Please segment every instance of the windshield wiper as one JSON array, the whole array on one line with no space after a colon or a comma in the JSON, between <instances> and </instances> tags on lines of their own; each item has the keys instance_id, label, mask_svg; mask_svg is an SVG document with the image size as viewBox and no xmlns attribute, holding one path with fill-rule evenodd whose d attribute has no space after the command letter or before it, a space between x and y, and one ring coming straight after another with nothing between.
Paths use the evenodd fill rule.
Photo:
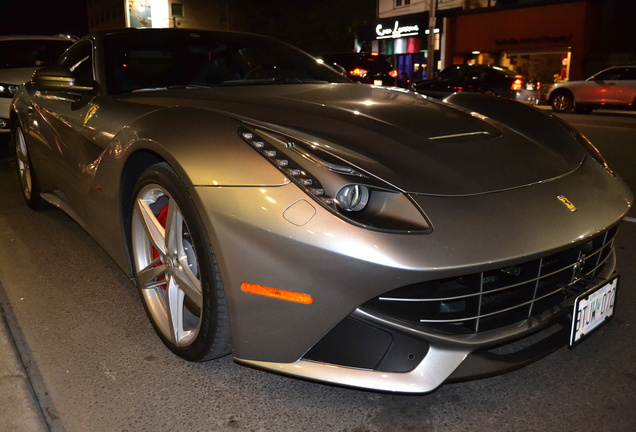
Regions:
<instances>
[{"instance_id":1,"label":"windshield wiper","mask_svg":"<svg viewBox=\"0 0 636 432\"><path fill-rule=\"evenodd\" d=\"M160 87L153 87L136 89L131 92L147 92L156 91L175 90L198 89L204 89L211 88L211 86L197 85L188 85L175 85Z\"/></svg>"},{"instance_id":2,"label":"windshield wiper","mask_svg":"<svg viewBox=\"0 0 636 432\"><path fill-rule=\"evenodd\" d=\"M225 81L219 84L219 86L229 86L256 85L279 84L305 84L312 83L310 84L326 83L327 81L322 80L310 79L306 79L287 77L272 77L270 78L246 79Z\"/></svg>"}]
</instances>

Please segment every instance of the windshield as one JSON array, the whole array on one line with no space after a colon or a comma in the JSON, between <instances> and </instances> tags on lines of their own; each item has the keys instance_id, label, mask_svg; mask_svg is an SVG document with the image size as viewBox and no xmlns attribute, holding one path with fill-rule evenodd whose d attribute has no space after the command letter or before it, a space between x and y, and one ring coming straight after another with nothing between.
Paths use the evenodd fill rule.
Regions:
<instances>
[{"instance_id":1,"label":"windshield","mask_svg":"<svg viewBox=\"0 0 636 432\"><path fill-rule=\"evenodd\" d=\"M26 67L39 67L55 63L58 58L72 43L72 40L22 39L0 41L0 69Z\"/></svg>"},{"instance_id":2,"label":"windshield","mask_svg":"<svg viewBox=\"0 0 636 432\"><path fill-rule=\"evenodd\" d=\"M277 40L251 34L189 31L140 31L113 34L105 36L106 81L109 93L113 94L171 88L188 88L279 83L335 82L351 82L337 72L305 53Z\"/></svg>"}]
</instances>

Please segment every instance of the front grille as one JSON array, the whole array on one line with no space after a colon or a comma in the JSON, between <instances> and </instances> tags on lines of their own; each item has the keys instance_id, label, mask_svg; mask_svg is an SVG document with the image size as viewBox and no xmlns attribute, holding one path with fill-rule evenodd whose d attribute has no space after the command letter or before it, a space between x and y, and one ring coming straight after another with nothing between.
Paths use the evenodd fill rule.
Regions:
<instances>
[{"instance_id":1,"label":"front grille","mask_svg":"<svg viewBox=\"0 0 636 432\"><path fill-rule=\"evenodd\" d=\"M612 252L617 226L606 232L567 250L526 262L487 271L411 285L391 291L364 304L360 309L387 315L429 329L458 334L475 334L503 327L541 314L562 304L591 286L604 269Z\"/></svg>"}]
</instances>

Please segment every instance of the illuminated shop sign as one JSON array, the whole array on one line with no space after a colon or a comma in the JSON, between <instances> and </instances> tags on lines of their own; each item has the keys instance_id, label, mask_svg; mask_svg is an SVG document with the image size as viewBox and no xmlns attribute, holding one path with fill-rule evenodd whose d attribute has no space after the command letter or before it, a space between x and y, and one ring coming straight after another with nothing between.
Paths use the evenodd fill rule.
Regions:
<instances>
[{"instance_id":1,"label":"illuminated shop sign","mask_svg":"<svg viewBox=\"0 0 636 432\"><path fill-rule=\"evenodd\" d=\"M376 27L376 33L377 39L386 39L393 38L395 39L405 37L418 35L420 30L418 24L410 25L401 25L397 19L392 27L386 27L382 24L378 24Z\"/></svg>"},{"instance_id":2,"label":"illuminated shop sign","mask_svg":"<svg viewBox=\"0 0 636 432\"><path fill-rule=\"evenodd\" d=\"M573 38L572 34L567 35L545 35L533 37L519 38L499 39L495 39L495 46L512 46L516 45L539 44L556 44L571 43Z\"/></svg>"},{"instance_id":3,"label":"illuminated shop sign","mask_svg":"<svg viewBox=\"0 0 636 432\"><path fill-rule=\"evenodd\" d=\"M169 3L168 0L127 0L128 5L127 12L127 27L148 27L163 28L170 27L170 22L168 10Z\"/></svg>"}]
</instances>

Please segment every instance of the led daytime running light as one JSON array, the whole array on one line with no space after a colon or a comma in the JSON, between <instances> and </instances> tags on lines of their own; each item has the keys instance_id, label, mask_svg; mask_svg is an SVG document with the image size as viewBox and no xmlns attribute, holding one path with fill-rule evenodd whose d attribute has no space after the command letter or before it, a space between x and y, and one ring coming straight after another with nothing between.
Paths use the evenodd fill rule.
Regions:
<instances>
[{"instance_id":1,"label":"led daytime running light","mask_svg":"<svg viewBox=\"0 0 636 432\"><path fill-rule=\"evenodd\" d=\"M277 149L253 132L241 127L239 131L241 137L275 166L281 170L286 175L296 184L306 192L317 199L322 204L333 208L335 205L334 197L327 195L319 181L292 160L285 158L285 155L278 151ZM294 144L290 144L288 148L294 148ZM323 161L322 162L327 165L333 165Z\"/></svg>"}]
</instances>

